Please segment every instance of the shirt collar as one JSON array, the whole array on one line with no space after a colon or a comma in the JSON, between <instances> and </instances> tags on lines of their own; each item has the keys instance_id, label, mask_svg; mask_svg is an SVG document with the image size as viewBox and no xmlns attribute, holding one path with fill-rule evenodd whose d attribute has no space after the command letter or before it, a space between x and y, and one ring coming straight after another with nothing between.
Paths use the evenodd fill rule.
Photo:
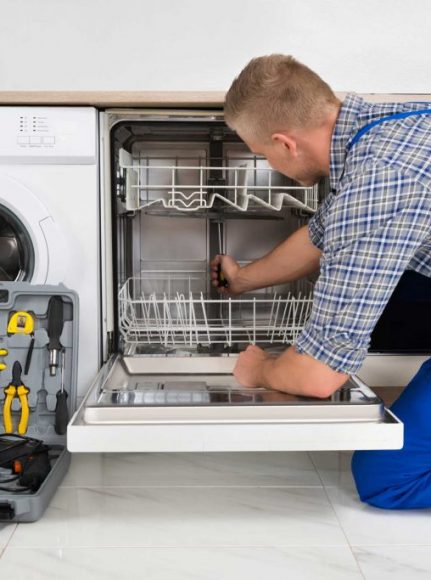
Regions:
<instances>
[{"instance_id":1,"label":"shirt collar","mask_svg":"<svg viewBox=\"0 0 431 580\"><path fill-rule=\"evenodd\" d=\"M337 119L331 141L330 164L330 186L332 190L337 190L338 184L342 176L347 154L346 146L360 128L359 123L359 115L364 105L364 100L360 97L350 92L344 99Z\"/></svg>"}]
</instances>

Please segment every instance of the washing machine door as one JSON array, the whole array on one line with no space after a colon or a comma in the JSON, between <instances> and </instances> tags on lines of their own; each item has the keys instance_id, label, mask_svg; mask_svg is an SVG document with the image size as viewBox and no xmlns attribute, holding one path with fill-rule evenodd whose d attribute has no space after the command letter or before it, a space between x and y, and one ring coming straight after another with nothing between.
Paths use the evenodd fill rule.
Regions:
<instances>
[{"instance_id":1,"label":"washing machine door","mask_svg":"<svg viewBox=\"0 0 431 580\"><path fill-rule=\"evenodd\" d=\"M0 172L0 280L10 281L17 280L25 280L37 284L46 283L49 277L50 263L49 248L58 248L61 241L53 220L46 208L30 189L10 176Z\"/></svg>"}]
</instances>

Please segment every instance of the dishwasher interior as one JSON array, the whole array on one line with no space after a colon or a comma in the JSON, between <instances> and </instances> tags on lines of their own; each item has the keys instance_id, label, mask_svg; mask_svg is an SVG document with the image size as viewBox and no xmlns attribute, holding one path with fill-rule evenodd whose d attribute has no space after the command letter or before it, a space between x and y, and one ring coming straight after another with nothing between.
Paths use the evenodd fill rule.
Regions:
<instances>
[{"instance_id":1,"label":"dishwasher interior","mask_svg":"<svg viewBox=\"0 0 431 580\"><path fill-rule=\"evenodd\" d=\"M308 316L312 300L312 281L301 280L293 284L263 290L237 298L221 298L210 285L209 262L216 253L228 253L244 264L266 253L304 223L317 206L318 188L304 188L270 169L265 161L249 153L243 143L220 122L212 124L202 123L164 124L154 127L130 126L129 151L121 147L118 152L119 171L116 210L119 341L120 350L126 355L219 355L236 353L251 342L271 348L293 342Z\"/></svg>"}]
</instances>

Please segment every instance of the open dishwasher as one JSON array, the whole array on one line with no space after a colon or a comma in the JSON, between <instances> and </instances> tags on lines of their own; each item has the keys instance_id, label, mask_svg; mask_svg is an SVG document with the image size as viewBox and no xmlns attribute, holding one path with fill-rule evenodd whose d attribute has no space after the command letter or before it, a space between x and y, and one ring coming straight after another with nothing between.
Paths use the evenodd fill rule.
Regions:
<instances>
[{"instance_id":1,"label":"open dishwasher","mask_svg":"<svg viewBox=\"0 0 431 580\"><path fill-rule=\"evenodd\" d=\"M309 219L326 193L327 183L305 188L272 170L265 160L249 152L243 142L224 124L221 111L129 111L110 111L101 114L102 184L102 257L104 338L106 362L69 425L68 446L71 451L248 451L401 448L403 441L403 426L366 384L354 376L328 399L304 398L262 388L248 389L237 383L232 374L238 353L252 342L275 353L295 342L311 311L313 296L313 279L307 279L234 297L219 296L210 283L209 262L216 253L228 253L243 264L265 254Z\"/></svg>"}]
</instances>

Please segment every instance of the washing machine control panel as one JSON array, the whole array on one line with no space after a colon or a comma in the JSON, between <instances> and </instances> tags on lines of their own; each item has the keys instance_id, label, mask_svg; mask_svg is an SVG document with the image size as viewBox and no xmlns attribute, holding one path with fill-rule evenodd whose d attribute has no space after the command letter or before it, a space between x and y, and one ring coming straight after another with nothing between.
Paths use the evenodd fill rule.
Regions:
<instances>
[{"instance_id":1,"label":"washing machine control panel","mask_svg":"<svg viewBox=\"0 0 431 580\"><path fill-rule=\"evenodd\" d=\"M97 110L91 107L0 107L0 163L24 163L63 164L92 164L96 162L97 142Z\"/></svg>"}]
</instances>

